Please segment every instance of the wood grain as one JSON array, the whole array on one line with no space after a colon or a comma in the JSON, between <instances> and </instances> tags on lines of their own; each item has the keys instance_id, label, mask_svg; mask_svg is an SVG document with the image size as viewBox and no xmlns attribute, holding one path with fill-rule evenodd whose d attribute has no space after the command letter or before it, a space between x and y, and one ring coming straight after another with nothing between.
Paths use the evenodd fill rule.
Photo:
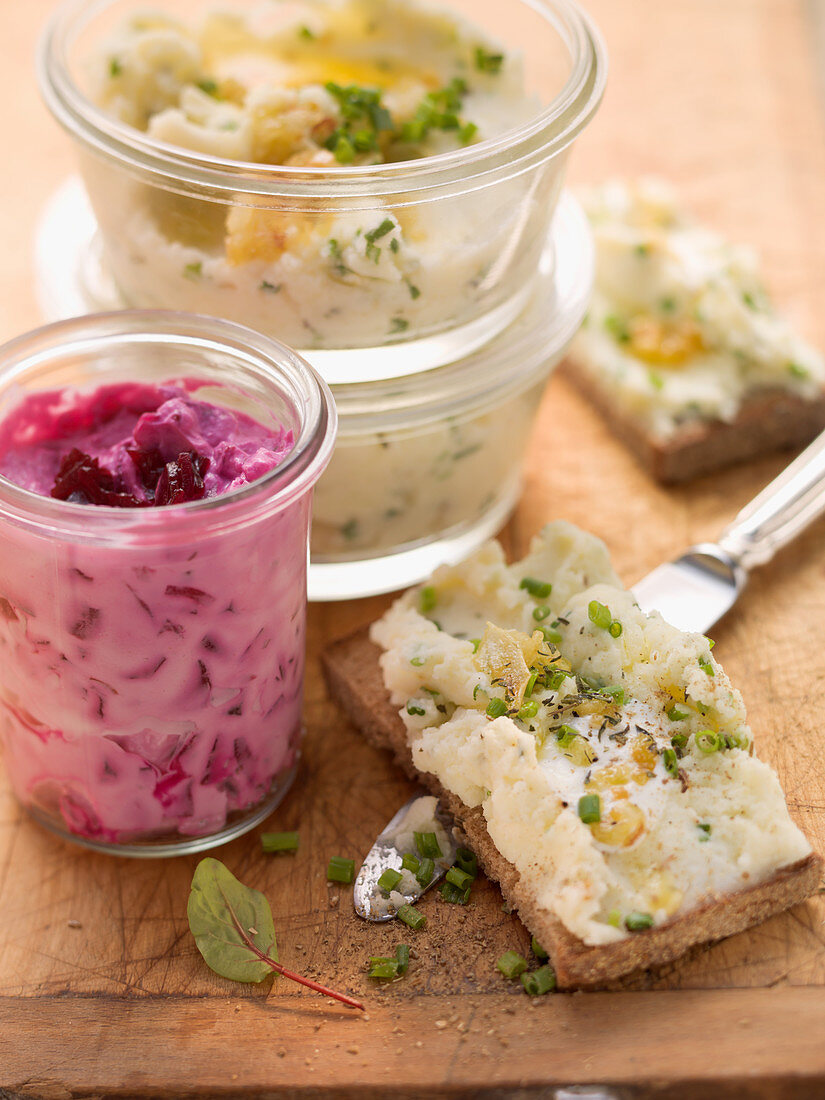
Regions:
<instances>
[{"instance_id":1,"label":"wood grain","mask_svg":"<svg viewBox=\"0 0 825 1100\"><path fill-rule=\"evenodd\" d=\"M0 780L0 1095L35 1097L318 1096L552 1096L556 1084L611 1085L623 1096L805 1098L825 1095L825 905L821 899L694 955L665 972L636 979L633 992L548 998L535 1007L494 972L494 959L506 947L527 948L525 933L490 884L482 882L466 912L428 898L429 928L414 940L418 954L406 979L385 990L368 989L364 964L400 940L397 929L368 927L354 919L343 891L326 885L324 869L330 854L359 855L412 788L383 756L364 745L325 697L316 660L325 642L375 617L388 601L377 599L313 607L310 617L305 748L297 783L266 828L300 830L303 844L297 856L263 857L255 834L221 849L220 859L272 900L283 961L368 999L368 1021L293 989L231 986L206 970L186 929L185 904L195 858L145 863L99 857L55 840L25 819ZM774 293L807 334L824 347L825 149L803 0L588 0L609 44L612 69L604 108L575 151L571 166L575 181L654 171L675 181L695 211L729 235L759 246ZM563 516L605 537L628 584L691 542L712 537L785 462L773 456L676 490L657 488L604 429L598 416L557 377L548 388L529 453L524 498L503 539L515 556L545 520ZM718 655L745 694L762 755L780 771L793 815L820 851L825 850L825 742L820 715L825 669L820 623L825 622L824 522L818 523L753 580L735 613L716 631ZM38 210L72 165L69 146L38 103L32 76L32 45L53 0L30 0L5 18L0 73L9 157L0 212L0 337L7 338L37 323L29 257Z\"/></svg>"}]
</instances>

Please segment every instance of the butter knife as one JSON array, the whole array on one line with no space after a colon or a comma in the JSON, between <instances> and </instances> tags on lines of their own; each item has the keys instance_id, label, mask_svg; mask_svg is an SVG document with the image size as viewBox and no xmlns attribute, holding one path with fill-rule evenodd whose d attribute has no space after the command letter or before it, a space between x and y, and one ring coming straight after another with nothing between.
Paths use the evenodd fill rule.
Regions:
<instances>
[{"instance_id":1,"label":"butter knife","mask_svg":"<svg viewBox=\"0 0 825 1100\"><path fill-rule=\"evenodd\" d=\"M825 511L825 436L824 432L740 512L715 543L696 544L673 561L659 566L632 587L633 593L643 612L658 610L671 625L685 631L705 633L729 610L744 588L751 570L770 561L776 553Z\"/></svg>"}]
</instances>

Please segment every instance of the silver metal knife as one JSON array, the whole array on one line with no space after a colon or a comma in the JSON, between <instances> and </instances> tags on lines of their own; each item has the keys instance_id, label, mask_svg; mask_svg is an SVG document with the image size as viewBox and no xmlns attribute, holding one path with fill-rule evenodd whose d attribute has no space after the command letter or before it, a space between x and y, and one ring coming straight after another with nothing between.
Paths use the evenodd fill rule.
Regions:
<instances>
[{"instance_id":1,"label":"silver metal knife","mask_svg":"<svg viewBox=\"0 0 825 1100\"><path fill-rule=\"evenodd\" d=\"M658 610L667 621L681 630L705 633L729 610L745 586L750 570L766 563L825 510L825 436L825 431L741 511L715 542L695 545L675 560L658 567L632 587L642 611Z\"/></svg>"}]
</instances>

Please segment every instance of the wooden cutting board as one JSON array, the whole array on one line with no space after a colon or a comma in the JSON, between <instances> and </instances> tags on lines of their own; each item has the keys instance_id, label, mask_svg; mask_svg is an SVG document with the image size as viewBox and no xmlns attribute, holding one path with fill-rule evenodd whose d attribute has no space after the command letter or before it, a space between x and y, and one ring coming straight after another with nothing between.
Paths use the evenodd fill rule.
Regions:
<instances>
[{"instance_id":1,"label":"wooden cutting board","mask_svg":"<svg viewBox=\"0 0 825 1100\"><path fill-rule=\"evenodd\" d=\"M495 973L494 961L506 947L524 951L529 939L516 917L503 912L497 887L481 882L467 910L427 898L428 929L415 936L357 921L345 891L324 881L330 855L363 856L378 830L413 789L381 755L366 747L326 699L316 660L325 642L380 614L386 598L311 608L304 753L296 785L266 827L301 830L301 850L296 856L264 857L255 832L217 853L242 880L265 891L272 903L283 962L365 998L365 1016L280 982L250 988L225 982L206 969L187 930L185 907L195 858L143 863L94 855L54 839L22 816L5 786L0 787L0 1097L74 1097L563 1097L554 1086L601 1086L613 1097L825 1097L825 905L821 898L613 992L547 997L535 1004ZM797 0L588 0L611 48L611 79L603 110L574 153L572 175L577 181L653 171L674 180L697 212L731 236L760 246L775 294L808 334L825 347L825 150L806 2ZM691 542L712 537L787 460L778 456L668 492L652 485L577 396L555 378L548 388L528 458L524 499L503 537L515 556L545 520L562 516L592 529L607 541L628 584ZM825 850L825 744L822 717L825 688L825 523L820 522L753 580L735 613L716 632L717 654L746 695L761 754L779 770L793 815L820 851ZM0 72L9 159L3 179L0 336L7 338L38 321L27 264L38 209L71 166L70 150L36 101L30 57L35 34L53 5L52 0L30 0L5 21ZM363 975L369 955L383 954L401 939L414 944L416 956L404 981L374 989Z\"/></svg>"}]
</instances>

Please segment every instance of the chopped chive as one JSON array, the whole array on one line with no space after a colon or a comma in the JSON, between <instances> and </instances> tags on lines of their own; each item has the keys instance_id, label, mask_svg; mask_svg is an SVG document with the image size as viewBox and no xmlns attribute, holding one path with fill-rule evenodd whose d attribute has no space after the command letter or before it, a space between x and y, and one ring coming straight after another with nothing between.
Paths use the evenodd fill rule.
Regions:
<instances>
[{"instance_id":1,"label":"chopped chive","mask_svg":"<svg viewBox=\"0 0 825 1100\"><path fill-rule=\"evenodd\" d=\"M539 705L536 700L529 700L521 705L516 716L523 722L527 722L538 714Z\"/></svg>"},{"instance_id":2,"label":"chopped chive","mask_svg":"<svg viewBox=\"0 0 825 1100\"><path fill-rule=\"evenodd\" d=\"M648 379L651 385L655 390L660 391L664 388L665 380L663 376L660 372L650 369L648 372Z\"/></svg>"},{"instance_id":3,"label":"chopped chive","mask_svg":"<svg viewBox=\"0 0 825 1100\"><path fill-rule=\"evenodd\" d=\"M277 833L262 833L261 838L262 848L265 853L292 852L298 850L299 844L299 832L279 832Z\"/></svg>"},{"instance_id":4,"label":"chopped chive","mask_svg":"<svg viewBox=\"0 0 825 1100\"><path fill-rule=\"evenodd\" d=\"M402 857L402 869L408 870L414 874L416 874L420 867L420 862L416 856L408 853Z\"/></svg>"},{"instance_id":5,"label":"chopped chive","mask_svg":"<svg viewBox=\"0 0 825 1100\"><path fill-rule=\"evenodd\" d=\"M477 653L480 647L482 639L478 638L474 638L470 640L473 646L473 652Z\"/></svg>"},{"instance_id":6,"label":"chopped chive","mask_svg":"<svg viewBox=\"0 0 825 1100\"><path fill-rule=\"evenodd\" d=\"M540 960L548 959L548 954L539 943L535 936L532 936L531 941L531 950L534 956Z\"/></svg>"},{"instance_id":7,"label":"chopped chive","mask_svg":"<svg viewBox=\"0 0 825 1100\"><path fill-rule=\"evenodd\" d=\"M526 685L524 693L524 697L527 698L532 694L536 684L539 675L537 670L532 670Z\"/></svg>"},{"instance_id":8,"label":"chopped chive","mask_svg":"<svg viewBox=\"0 0 825 1100\"><path fill-rule=\"evenodd\" d=\"M708 840L712 831L712 827L710 823L698 823L698 829L704 834L699 838L700 842L704 842Z\"/></svg>"},{"instance_id":9,"label":"chopped chive","mask_svg":"<svg viewBox=\"0 0 825 1100\"><path fill-rule=\"evenodd\" d=\"M435 608L437 603L436 589L432 586L425 586L420 589L419 596L419 609L423 614L427 614Z\"/></svg>"},{"instance_id":10,"label":"chopped chive","mask_svg":"<svg viewBox=\"0 0 825 1100\"><path fill-rule=\"evenodd\" d=\"M344 884L349 884L353 882L355 867L354 860L338 856L332 856L329 862L327 872L327 880Z\"/></svg>"},{"instance_id":11,"label":"chopped chive","mask_svg":"<svg viewBox=\"0 0 825 1100\"><path fill-rule=\"evenodd\" d=\"M202 262L200 261L195 262L184 265L183 272L184 277L192 280L196 280L202 276Z\"/></svg>"},{"instance_id":12,"label":"chopped chive","mask_svg":"<svg viewBox=\"0 0 825 1100\"><path fill-rule=\"evenodd\" d=\"M197 87L206 94L214 98L218 98L218 84L214 79L206 78L197 82Z\"/></svg>"},{"instance_id":13,"label":"chopped chive","mask_svg":"<svg viewBox=\"0 0 825 1100\"><path fill-rule=\"evenodd\" d=\"M677 307L677 303L675 298L671 296L666 296L660 300L659 305L662 312L669 313L673 313Z\"/></svg>"},{"instance_id":14,"label":"chopped chive","mask_svg":"<svg viewBox=\"0 0 825 1100\"><path fill-rule=\"evenodd\" d=\"M667 711L666 714L669 720L673 722L684 720L689 716L687 712L680 711L675 705Z\"/></svg>"},{"instance_id":15,"label":"chopped chive","mask_svg":"<svg viewBox=\"0 0 825 1100\"><path fill-rule=\"evenodd\" d=\"M478 870L478 862L475 853L466 848L460 847L456 849L455 865L463 871L473 879L477 878Z\"/></svg>"},{"instance_id":16,"label":"chopped chive","mask_svg":"<svg viewBox=\"0 0 825 1100\"><path fill-rule=\"evenodd\" d=\"M672 776L676 777L678 775L679 767L677 754L673 748L666 748L663 753L663 762L666 772Z\"/></svg>"},{"instance_id":17,"label":"chopped chive","mask_svg":"<svg viewBox=\"0 0 825 1100\"><path fill-rule=\"evenodd\" d=\"M550 613L550 608L546 605L539 605L533 609L532 614L533 619L540 622L548 617Z\"/></svg>"},{"instance_id":18,"label":"chopped chive","mask_svg":"<svg viewBox=\"0 0 825 1100\"><path fill-rule=\"evenodd\" d=\"M623 630L622 625L619 621L614 619L610 624L608 630L610 637L617 638L621 636Z\"/></svg>"},{"instance_id":19,"label":"chopped chive","mask_svg":"<svg viewBox=\"0 0 825 1100\"><path fill-rule=\"evenodd\" d=\"M342 164L352 163L355 157L355 147L351 139L345 134L339 134L336 139L333 151L336 160Z\"/></svg>"},{"instance_id":20,"label":"chopped chive","mask_svg":"<svg viewBox=\"0 0 825 1100\"><path fill-rule=\"evenodd\" d=\"M600 796L597 794L585 794L580 797L578 801L578 815L583 823L588 824L598 823L601 818Z\"/></svg>"},{"instance_id":21,"label":"chopped chive","mask_svg":"<svg viewBox=\"0 0 825 1100\"><path fill-rule=\"evenodd\" d=\"M396 957L399 976L405 974L409 966L410 954L410 949L408 945L404 944L399 944L396 948Z\"/></svg>"},{"instance_id":22,"label":"chopped chive","mask_svg":"<svg viewBox=\"0 0 825 1100\"><path fill-rule=\"evenodd\" d=\"M513 980L523 974L527 969L527 962L525 958L514 950L508 950L498 958L496 965L497 969L508 979Z\"/></svg>"},{"instance_id":23,"label":"chopped chive","mask_svg":"<svg viewBox=\"0 0 825 1100\"><path fill-rule=\"evenodd\" d=\"M562 747L568 747L574 739L580 736L576 729L566 724L561 724L555 731L558 744Z\"/></svg>"},{"instance_id":24,"label":"chopped chive","mask_svg":"<svg viewBox=\"0 0 825 1100\"><path fill-rule=\"evenodd\" d=\"M611 624L614 620L608 607L596 600L591 600L588 605L588 617L591 622L601 629L609 630Z\"/></svg>"},{"instance_id":25,"label":"chopped chive","mask_svg":"<svg viewBox=\"0 0 825 1100\"><path fill-rule=\"evenodd\" d=\"M552 591L552 584L530 577L525 577L520 580L519 588L527 591L534 599L547 599Z\"/></svg>"},{"instance_id":26,"label":"chopped chive","mask_svg":"<svg viewBox=\"0 0 825 1100\"><path fill-rule=\"evenodd\" d=\"M618 706L624 705L625 701L625 692L623 688L615 686L608 686L603 689L604 693L611 697Z\"/></svg>"},{"instance_id":27,"label":"chopped chive","mask_svg":"<svg viewBox=\"0 0 825 1100\"><path fill-rule=\"evenodd\" d=\"M398 976L399 972L399 964L397 960L386 958L373 958L370 962L370 967L368 973L368 977L374 979L390 980Z\"/></svg>"},{"instance_id":28,"label":"chopped chive","mask_svg":"<svg viewBox=\"0 0 825 1100\"><path fill-rule=\"evenodd\" d=\"M556 989L556 978L554 970L546 964L535 971L521 974L521 982L526 993L530 996L542 996Z\"/></svg>"},{"instance_id":29,"label":"chopped chive","mask_svg":"<svg viewBox=\"0 0 825 1100\"><path fill-rule=\"evenodd\" d=\"M556 691L560 688L565 679L572 674L563 669L558 669L552 671L547 678L547 685L549 690Z\"/></svg>"},{"instance_id":30,"label":"chopped chive","mask_svg":"<svg viewBox=\"0 0 825 1100\"><path fill-rule=\"evenodd\" d=\"M425 664L426 658L421 656L417 656L410 659L410 664L415 667L421 667Z\"/></svg>"},{"instance_id":31,"label":"chopped chive","mask_svg":"<svg viewBox=\"0 0 825 1100\"><path fill-rule=\"evenodd\" d=\"M791 361L787 363L787 369L791 376L801 380L809 378L810 374L809 370L797 362Z\"/></svg>"},{"instance_id":32,"label":"chopped chive","mask_svg":"<svg viewBox=\"0 0 825 1100\"><path fill-rule=\"evenodd\" d=\"M405 332L409 326L409 321L401 317L392 317L389 332L391 334L395 334Z\"/></svg>"},{"instance_id":33,"label":"chopped chive","mask_svg":"<svg viewBox=\"0 0 825 1100\"><path fill-rule=\"evenodd\" d=\"M462 144L466 145L470 143L478 132L478 127L474 122L469 122L460 127L459 132L459 138Z\"/></svg>"},{"instance_id":34,"label":"chopped chive","mask_svg":"<svg viewBox=\"0 0 825 1100\"><path fill-rule=\"evenodd\" d=\"M435 870L435 864L432 858L426 857L421 860L419 865L415 872L415 876L419 884L422 888L426 888L430 883L433 877Z\"/></svg>"},{"instance_id":35,"label":"chopped chive","mask_svg":"<svg viewBox=\"0 0 825 1100\"><path fill-rule=\"evenodd\" d=\"M278 293L281 289L281 284L274 284L263 279L259 285L259 290L270 293Z\"/></svg>"},{"instance_id":36,"label":"chopped chive","mask_svg":"<svg viewBox=\"0 0 825 1100\"><path fill-rule=\"evenodd\" d=\"M401 882L403 876L400 872L391 868L387 868L381 875L377 881L377 884L380 889L389 893Z\"/></svg>"},{"instance_id":37,"label":"chopped chive","mask_svg":"<svg viewBox=\"0 0 825 1100\"><path fill-rule=\"evenodd\" d=\"M699 667L709 676L715 676L715 672L713 666L709 657L699 657L698 660Z\"/></svg>"},{"instance_id":38,"label":"chopped chive","mask_svg":"<svg viewBox=\"0 0 825 1100\"><path fill-rule=\"evenodd\" d=\"M474 52L474 59L475 67L480 71L495 74L500 72L504 59L504 55L499 53L490 53L481 46L477 46Z\"/></svg>"},{"instance_id":39,"label":"chopped chive","mask_svg":"<svg viewBox=\"0 0 825 1100\"><path fill-rule=\"evenodd\" d=\"M645 930L653 926L654 920L653 915L643 912L635 911L628 914L625 919L624 923L627 930L632 932Z\"/></svg>"},{"instance_id":40,"label":"chopped chive","mask_svg":"<svg viewBox=\"0 0 825 1100\"><path fill-rule=\"evenodd\" d=\"M439 845L437 837L434 832L414 832L414 837L417 849L422 857L434 859L440 858L443 854Z\"/></svg>"},{"instance_id":41,"label":"chopped chive","mask_svg":"<svg viewBox=\"0 0 825 1100\"><path fill-rule=\"evenodd\" d=\"M474 881L472 876L456 866L452 866L447 872L446 877L446 881L457 887L460 890L464 890Z\"/></svg>"},{"instance_id":42,"label":"chopped chive","mask_svg":"<svg viewBox=\"0 0 825 1100\"><path fill-rule=\"evenodd\" d=\"M557 646L562 642L562 635L556 630L542 626L540 628L545 641Z\"/></svg>"},{"instance_id":43,"label":"chopped chive","mask_svg":"<svg viewBox=\"0 0 825 1100\"><path fill-rule=\"evenodd\" d=\"M500 717L507 714L508 708L504 700L496 697L490 700L487 706L486 711L487 716L493 719Z\"/></svg>"},{"instance_id":44,"label":"chopped chive","mask_svg":"<svg viewBox=\"0 0 825 1100\"><path fill-rule=\"evenodd\" d=\"M650 246L645 243L640 243L635 246L634 251L635 255L641 258L649 256L650 250Z\"/></svg>"},{"instance_id":45,"label":"chopped chive","mask_svg":"<svg viewBox=\"0 0 825 1100\"><path fill-rule=\"evenodd\" d=\"M481 684L477 684L473 690L473 700L476 701L480 691L486 694L485 690Z\"/></svg>"},{"instance_id":46,"label":"chopped chive","mask_svg":"<svg viewBox=\"0 0 825 1100\"><path fill-rule=\"evenodd\" d=\"M621 318L615 315L609 315L604 318L603 323L604 327L614 338L618 343L628 343L631 338L630 331L626 322Z\"/></svg>"},{"instance_id":47,"label":"chopped chive","mask_svg":"<svg viewBox=\"0 0 825 1100\"><path fill-rule=\"evenodd\" d=\"M411 905L405 904L398 909L396 916L400 921L415 931L423 929L426 925L426 917L418 910Z\"/></svg>"},{"instance_id":48,"label":"chopped chive","mask_svg":"<svg viewBox=\"0 0 825 1100\"><path fill-rule=\"evenodd\" d=\"M121 75L123 71L122 63L120 61L117 57L111 57L109 64L109 74L111 78L115 78Z\"/></svg>"},{"instance_id":49,"label":"chopped chive","mask_svg":"<svg viewBox=\"0 0 825 1100\"><path fill-rule=\"evenodd\" d=\"M412 716L426 716L426 710L410 701L408 701L406 709L408 714Z\"/></svg>"},{"instance_id":50,"label":"chopped chive","mask_svg":"<svg viewBox=\"0 0 825 1100\"><path fill-rule=\"evenodd\" d=\"M676 733L671 738L671 744L677 752L680 755L687 745L688 741L688 735L680 733Z\"/></svg>"},{"instance_id":51,"label":"chopped chive","mask_svg":"<svg viewBox=\"0 0 825 1100\"><path fill-rule=\"evenodd\" d=\"M607 923L613 927L619 928L621 924L621 914L619 910L615 909L610 911L607 918Z\"/></svg>"},{"instance_id":52,"label":"chopped chive","mask_svg":"<svg viewBox=\"0 0 825 1100\"><path fill-rule=\"evenodd\" d=\"M457 904L466 905L469 901L471 890L471 886L467 886L462 890L451 883L445 882L440 889L440 895L444 901L453 904Z\"/></svg>"},{"instance_id":53,"label":"chopped chive","mask_svg":"<svg viewBox=\"0 0 825 1100\"><path fill-rule=\"evenodd\" d=\"M394 223L390 218L385 218L378 227L364 234L366 240L371 243L391 232L394 227Z\"/></svg>"},{"instance_id":54,"label":"chopped chive","mask_svg":"<svg viewBox=\"0 0 825 1100\"><path fill-rule=\"evenodd\" d=\"M724 744L721 737L712 730L706 729L696 733L694 737L697 747L705 754L712 754L724 748Z\"/></svg>"},{"instance_id":55,"label":"chopped chive","mask_svg":"<svg viewBox=\"0 0 825 1100\"><path fill-rule=\"evenodd\" d=\"M310 27L304 25L299 28L299 37L306 40L314 40L316 37L315 33L312 31Z\"/></svg>"}]
</instances>

